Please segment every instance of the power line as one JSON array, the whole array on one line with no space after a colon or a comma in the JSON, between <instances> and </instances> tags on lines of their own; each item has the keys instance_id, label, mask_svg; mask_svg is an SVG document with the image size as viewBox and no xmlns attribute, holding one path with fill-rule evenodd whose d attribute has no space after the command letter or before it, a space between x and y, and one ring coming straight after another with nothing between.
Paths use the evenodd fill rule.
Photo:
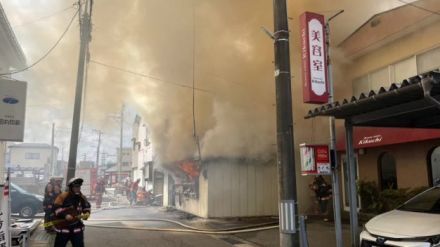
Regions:
<instances>
[{"instance_id":1,"label":"power line","mask_svg":"<svg viewBox=\"0 0 440 247\"><path fill-rule=\"evenodd\" d=\"M193 18L193 38L192 51L193 55L192 74L193 79L192 77L193 82L192 87L192 107L193 127L193 136L197 150L198 154L198 160L201 160L201 156L200 147L199 141L197 133L196 121L195 110L195 75L196 57L195 53L196 43L196 35L195 14L195 10L194 1L192 2Z\"/></svg>"},{"instance_id":2,"label":"power line","mask_svg":"<svg viewBox=\"0 0 440 247\"><path fill-rule=\"evenodd\" d=\"M412 3L409 3L403 0L396 0L407 5L409 5L416 8L426 11L433 14L440 15L440 12L435 11L431 10L425 8Z\"/></svg>"},{"instance_id":3,"label":"power line","mask_svg":"<svg viewBox=\"0 0 440 247\"><path fill-rule=\"evenodd\" d=\"M57 15L65 12L68 10L72 9L78 4L76 3L75 3L70 6L55 12L49 15L43 16L38 18L31 21L25 22L11 26L14 28L28 25L36 23L42 21L46 19L48 19Z\"/></svg>"},{"instance_id":4,"label":"power line","mask_svg":"<svg viewBox=\"0 0 440 247\"><path fill-rule=\"evenodd\" d=\"M90 60L90 63L98 64L99 65L116 70L126 73L134 75L151 79L165 83L170 84L184 88L190 89L192 90L193 88L194 87L183 84L173 82L164 80L156 77L144 74L126 69L119 67L107 64L94 60ZM204 89L196 88L195 89L195 90L204 92L211 93L210 91Z\"/></svg>"},{"instance_id":5,"label":"power line","mask_svg":"<svg viewBox=\"0 0 440 247\"><path fill-rule=\"evenodd\" d=\"M73 21L79 12L79 9L78 9L73 16L70 21L68 25L60 37L52 47L39 59L33 63L29 66L25 68L18 70L6 73L4 73L0 74L0 76L16 74L27 70L33 67L43 60L44 59L56 48L70 28Z\"/></svg>"}]
</instances>

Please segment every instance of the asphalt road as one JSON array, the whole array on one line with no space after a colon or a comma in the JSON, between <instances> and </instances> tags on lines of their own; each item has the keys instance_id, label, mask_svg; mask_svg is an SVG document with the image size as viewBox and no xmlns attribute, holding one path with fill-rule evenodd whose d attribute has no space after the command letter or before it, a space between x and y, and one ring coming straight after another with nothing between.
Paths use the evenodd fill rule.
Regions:
<instances>
[{"instance_id":1,"label":"asphalt road","mask_svg":"<svg viewBox=\"0 0 440 247\"><path fill-rule=\"evenodd\" d=\"M85 246L126 247L138 247L142 246L161 247L204 247L208 246L213 247L228 247L233 246L225 241L206 235L181 233L165 232L154 232L131 230L109 229L102 229L89 227L86 231L85 238Z\"/></svg>"},{"instance_id":2,"label":"asphalt road","mask_svg":"<svg viewBox=\"0 0 440 247\"><path fill-rule=\"evenodd\" d=\"M212 247L251 246L244 243L232 236L216 236L192 233L165 232L122 229L110 229L88 226L85 233L85 246L132 247L146 246L157 247L204 247L208 246ZM103 210L93 213L88 224L99 225L125 227L123 226L140 227L169 228L182 228L173 224L160 222L142 221L131 222L126 220L130 219L153 218L161 218L185 221L185 216L176 212L168 213L162 211L158 208L132 208L130 209L113 209ZM111 219L115 222L106 222L94 221L100 219Z\"/></svg>"}]
</instances>

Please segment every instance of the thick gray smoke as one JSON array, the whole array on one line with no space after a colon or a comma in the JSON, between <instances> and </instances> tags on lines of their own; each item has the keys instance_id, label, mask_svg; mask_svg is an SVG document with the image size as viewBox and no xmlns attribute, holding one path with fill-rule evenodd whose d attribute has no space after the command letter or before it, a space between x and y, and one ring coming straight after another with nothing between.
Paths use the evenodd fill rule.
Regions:
<instances>
[{"instance_id":1,"label":"thick gray smoke","mask_svg":"<svg viewBox=\"0 0 440 247\"><path fill-rule=\"evenodd\" d=\"M84 120L87 126L117 135L117 124L108 119L108 114L118 112L123 102L139 113L150 126L156 154L164 162L197 157L196 145L193 137L192 86L194 77L196 131L200 141L202 157L216 156L266 158L274 155L276 141L274 80L273 75L273 41L260 30L261 25L272 30L272 1L258 0L219 0L193 1L171 0L133 0L129 1L95 0L93 16L93 38L90 51L92 60L143 74L147 77L130 74L91 62L86 92ZM69 128L72 114L79 42L77 20L71 30L57 49L46 59L29 72L22 74L19 78L29 81L29 105L26 137L28 141L49 140L49 125L54 120L61 127ZM330 15L340 9L345 9L347 13L333 22L334 41L338 42L373 14L402 4L394 0L377 0L360 2L356 5L350 0L331 1L319 0L308 1L289 1L289 11L292 40L292 67L299 67L298 18L305 9ZM69 10L37 22L16 27L15 30L29 61L35 61L54 43L73 14L74 10ZM10 1L2 2L13 24L25 23L40 16L45 16L69 6L72 1ZM300 74L296 74L293 80L294 104L301 104ZM295 119L301 119L304 112L299 112Z\"/></svg>"}]
</instances>

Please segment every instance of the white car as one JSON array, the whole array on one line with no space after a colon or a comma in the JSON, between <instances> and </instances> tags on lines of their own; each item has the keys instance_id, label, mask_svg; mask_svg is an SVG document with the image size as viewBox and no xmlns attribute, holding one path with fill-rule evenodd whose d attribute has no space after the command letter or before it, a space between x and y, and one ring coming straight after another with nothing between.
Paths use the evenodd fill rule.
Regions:
<instances>
[{"instance_id":1,"label":"white car","mask_svg":"<svg viewBox=\"0 0 440 247\"><path fill-rule=\"evenodd\" d=\"M436 186L417 195L396 209L386 213L377 216L366 223L360 237L361 247L440 247L440 186Z\"/></svg>"}]
</instances>

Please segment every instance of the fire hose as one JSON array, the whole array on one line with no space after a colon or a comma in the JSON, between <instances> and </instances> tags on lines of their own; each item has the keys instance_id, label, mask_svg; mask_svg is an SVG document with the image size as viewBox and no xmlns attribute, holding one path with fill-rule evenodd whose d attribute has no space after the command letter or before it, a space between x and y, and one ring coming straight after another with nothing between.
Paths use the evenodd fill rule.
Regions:
<instances>
[{"instance_id":1,"label":"fire hose","mask_svg":"<svg viewBox=\"0 0 440 247\"><path fill-rule=\"evenodd\" d=\"M274 229L278 228L278 222L272 222L260 224L238 227L222 229L202 229L183 224L183 223L176 221L164 219L151 219L144 219L122 220L122 222L148 221L165 222L175 224L183 227L187 229L169 228L147 227L119 226L101 225L95 224L91 224L88 222L121 222L121 220L105 219L92 219L87 222L85 226L96 228L121 229L137 230L152 231L175 232L191 233L208 234L212 235L215 234L221 235L242 233L260 231Z\"/></svg>"},{"instance_id":2,"label":"fire hose","mask_svg":"<svg viewBox=\"0 0 440 247\"><path fill-rule=\"evenodd\" d=\"M61 223L68 222L68 220L64 219L57 219L59 220L48 221L50 222L45 222L43 225L43 227L51 227ZM73 220L80 220L82 219L87 220L89 218L90 214L88 213L73 217Z\"/></svg>"}]
</instances>

